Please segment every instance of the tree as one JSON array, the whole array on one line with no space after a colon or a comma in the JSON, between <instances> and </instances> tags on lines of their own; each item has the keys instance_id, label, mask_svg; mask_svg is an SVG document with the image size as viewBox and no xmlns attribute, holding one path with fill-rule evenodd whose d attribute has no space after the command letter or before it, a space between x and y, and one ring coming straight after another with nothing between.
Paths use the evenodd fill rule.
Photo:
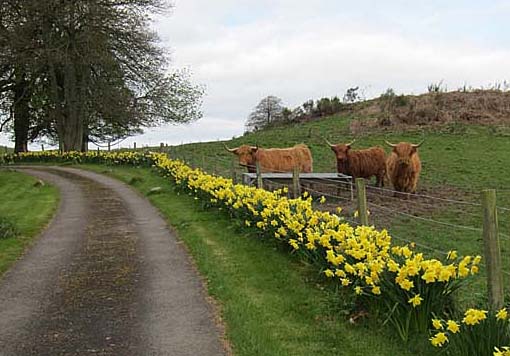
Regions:
<instances>
[{"instance_id":1,"label":"tree","mask_svg":"<svg viewBox=\"0 0 510 356\"><path fill-rule=\"evenodd\" d=\"M353 103L364 100L363 99L363 98L359 91L359 86L354 87L348 88L346 92L343 97L343 102L348 104Z\"/></svg>"},{"instance_id":2,"label":"tree","mask_svg":"<svg viewBox=\"0 0 510 356\"><path fill-rule=\"evenodd\" d=\"M255 131L262 128L266 127L276 122L283 120L283 112L284 108L282 104L282 100L275 96L270 95L260 101L258 105L255 108L253 112L249 115L246 123L246 127L248 131Z\"/></svg>"},{"instance_id":3,"label":"tree","mask_svg":"<svg viewBox=\"0 0 510 356\"><path fill-rule=\"evenodd\" d=\"M168 74L168 59L165 52L160 48L157 35L149 29L151 15L169 8L165 0L80 0L71 1L51 0L0 0L0 6L8 16L0 22L0 52L11 54L0 58L0 70L7 66L6 72L0 71L0 86L3 79L9 77L17 83L10 88L11 94L0 96L0 117L5 118L1 123L16 119L17 115L11 112L28 112L18 106L27 104L32 117L29 126L37 129L27 135L30 140L42 135L58 140L61 150L86 150L88 140L102 141L123 137L163 123L187 122L201 117L200 102L203 89L190 83L188 72L178 71ZM16 90L22 84L26 87L23 91L23 100L15 100ZM1 109L9 107L11 114ZM16 137L22 132L14 130Z\"/></svg>"},{"instance_id":4,"label":"tree","mask_svg":"<svg viewBox=\"0 0 510 356\"><path fill-rule=\"evenodd\" d=\"M311 99L302 104L305 114L311 116L313 113L315 106L314 101Z\"/></svg>"}]
</instances>

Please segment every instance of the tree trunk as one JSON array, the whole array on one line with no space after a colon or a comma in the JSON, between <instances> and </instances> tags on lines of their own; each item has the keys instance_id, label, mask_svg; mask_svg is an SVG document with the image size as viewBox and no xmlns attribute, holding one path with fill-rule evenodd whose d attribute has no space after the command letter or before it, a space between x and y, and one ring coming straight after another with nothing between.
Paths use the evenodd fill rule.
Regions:
<instances>
[{"instance_id":1,"label":"tree trunk","mask_svg":"<svg viewBox=\"0 0 510 356\"><path fill-rule=\"evenodd\" d=\"M78 96L78 82L77 73L75 65L71 60L66 65L64 73L64 87L65 103L66 120L63 125L64 133L63 131L64 151L81 151L83 142L83 114L80 109L80 99Z\"/></svg>"},{"instance_id":2,"label":"tree trunk","mask_svg":"<svg viewBox=\"0 0 510 356\"><path fill-rule=\"evenodd\" d=\"M83 131L83 135L81 152L88 152L89 134L89 132L88 127L84 127Z\"/></svg>"},{"instance_id":3,"label":"tree trunk","mask_svg":"<svg viewBox=\"0 0 510 356\"><path fill-rule=\"evenodd\" d=\"M14 119L15 153L24 152L28 152L28 142L30 123L30 110L29 105L30 99L29 88L29 84L26 80L24 73L21 72L16 74L16 84L14 88L14 101L12 106Z\"/></svg>"}]
</instances>

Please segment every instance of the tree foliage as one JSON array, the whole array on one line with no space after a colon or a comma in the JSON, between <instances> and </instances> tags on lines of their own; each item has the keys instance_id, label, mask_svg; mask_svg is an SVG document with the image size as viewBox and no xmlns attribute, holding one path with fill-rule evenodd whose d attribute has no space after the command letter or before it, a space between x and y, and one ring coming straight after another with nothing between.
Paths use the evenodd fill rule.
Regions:
<instances>
[{"instance_id":1,"label":"tree foliage","mask_svg":"<svg viewBox=\"0 0 510 356\"><path fill-rule=\"evenodd\" d=\"M275 123L283 121L286 116L284 116L284 108L282 104L282 100L275 96L270 95L262 99L259 103L249 115L246 123L246 127L248 131L255 131L271 125ZM289 114L286 111L285 114Z\"/></svg>"},{"instance_id":2,"label":"tree foliage","mask_svg":"<svg viewBox=\"0 0 510 356\"><path fill-rule=\"evenodd\" d=\"M140 132L143 128L156 126L165 123L185 122L199 118L202 92L201 88L191 84L189 74L185 71L174 71L168 74L168 56L160 46L158 37L150 28L151 15L168 9L168 2L161 0L78 0L72 1L50 0L0 0L1 13L0 28L0 114L3 126L13 130L16 137L23 136L25 141L44 136L57 140L63 150L85 150L89 139L93 141L109 141ZM17 117L30 118L23 121L23 130L16 130Z\"/></svg>"}]
</instances>

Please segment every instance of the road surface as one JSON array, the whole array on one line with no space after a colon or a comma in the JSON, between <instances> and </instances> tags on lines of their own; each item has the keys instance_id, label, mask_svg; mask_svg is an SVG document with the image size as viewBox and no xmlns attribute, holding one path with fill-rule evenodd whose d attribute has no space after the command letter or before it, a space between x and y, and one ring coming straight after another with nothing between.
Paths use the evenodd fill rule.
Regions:
<instances>
[{"instance_id":1,"label":"road surface","mask_svg":"<svg viewBox=\"0 0 510 356\"><path fill-rule=\"evenodd\" d=\"M0 281L0 355L112 355L119 356L170 355L225 355L221 332L215 321L212 307L208 304L201 279L195 271L184 249L153 206L144 198L122 183L95 173L69 168L31 168L22 171L56 185L61 193L60 207L52 222L22 259L15 264Z\"/></svg>"}]
</instances>

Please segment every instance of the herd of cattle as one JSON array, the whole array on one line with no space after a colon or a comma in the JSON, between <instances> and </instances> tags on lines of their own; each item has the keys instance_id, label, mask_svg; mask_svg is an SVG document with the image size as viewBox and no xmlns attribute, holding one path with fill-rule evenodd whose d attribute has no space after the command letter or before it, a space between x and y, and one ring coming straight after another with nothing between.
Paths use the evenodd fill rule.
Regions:
<instances>
[{"instance_id":1,"label":"herd of cattle","mask_svg":"<svg viewBox=\"0 0 510 356\"><path fill-rule=\"evenodd\" d=\"M385 176L390 181L396 191L407 193L415 193L421 169L421 164L417 149L423 142L416 144L405 142L395 144L385 141L393 149L388 157L385 150L380 146L359 150L352 150L351 147L354 141L346 144L332 144L326 140L336 157L337 167L337 172L348 175L354 178L367 178L376 177L376 186L384 187ZM249 173L255 173L257 161L262 172L290 172L297 166L300 172L309 173L313 172L313 159L310 149L304 144L299 144L293 147L265 149L254 146L244 145L231 149L224 145L228 151L237 155L241 166L246 167Z\"/></svg>"}]
</instances>

